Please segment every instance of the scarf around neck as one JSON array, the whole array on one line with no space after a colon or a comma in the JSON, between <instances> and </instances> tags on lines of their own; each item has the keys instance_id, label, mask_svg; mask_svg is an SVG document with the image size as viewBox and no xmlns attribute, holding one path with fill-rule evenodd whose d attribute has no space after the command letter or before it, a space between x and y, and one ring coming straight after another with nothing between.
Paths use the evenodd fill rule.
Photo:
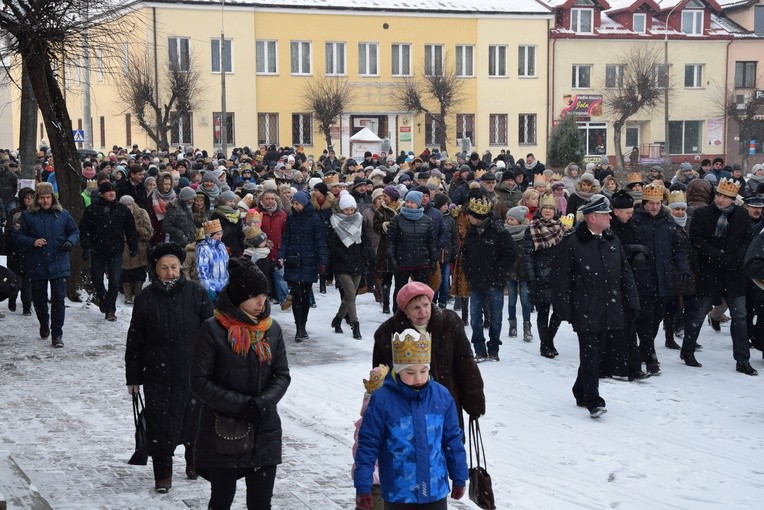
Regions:
<instances>
[{"instance_id":1,"label":"scarf around neck","mask_svg":"<svg viewBox=\"0 0 764 510\"><path fill-rule=\"evenodd\" d=\"M412 221L416 221L420 219L424 214L424 210L421 206L416 209L409 208L404 206L400 209L400 213L407 219Z\"/></svg>"},{"instance_id":2,"label":"scarf around neck","mask_svg":"<svg viewBox=\"0 0 764 510\"><path fill-rule=\"evenodd\" d=\"M342 213L334 213L330 218L331 225L337 235L345 247L355 244L361 243L363 218L361 214L357 212L351 215L346 215Z\"/></svg>"},{"instance_id":3,"label":"scarf around neck","mask_svg":"<svg viewBox=\"0 0 764 510\"><path fill-rule=\"evenodd\" d=\"M687 223L688 216L686 213L685 216L681 217L672 216L674 220L677 225L683 228L685 227Z\"/></svg>"},{"instance_id":4,"label":"scarf around neck","mask_svg":"<svg viewBox=\"0 0 764 510\"><path fill-rule=\"evenodd\" d=\"M530 225L530 233L534 246L534 250L537 250L554 247L563 237L565 232L559 219L552 219L548 220L543 218L535 218Z\"/></svg>"},{"instance_id":5,"label":"scarf around neck","mask_svg":"<svg viewBox=\"0 0 764 510\"><path fill-rule=\"evenodd\" d=\"M722 209L717 206L721 213L715 228L714 237L721 238L725 236L727 231L728 225L728 216L734 208L734 203L725 209Z\"/></svg>"},{"instance_id":6,"label":"scarf around neck","mask_svg":"<svg viewBox=\"0 0 764 510\"><path fill-rule=\"evenodd\" d=\"M226 205L220 205L215 208L215 212L222 216L229 222L235 224L239 222L241 218L240 212L236 209L233 208Z\"/></svg>"},{"instance_id":7,"label":"scarf around neck","mask_svg":"<svg viewBox=\"0 0 764 510\"><path fill-rule=\"evenodd\" d=\"M525 223L517 225L509 225L505 223L504 225L506 230L509 232L515 242L520 242L523 238L527 229L529 228L529 224Z\"/></svg>"},{"instance_id":8,"label":"scarf around neck","mask_svg":"<svg viewBox=\"0 0 764 510\"><path fill-rule=\"evenodd\" d=\"M266 205L261 203L261 207L266 211L270 213L274 213L278 208L278 202L275 202L274 204L270 206L266 206Z\"/></svg>"},{"instance_id":9,"label":"scarf around neck","mask_svg":"<svg viewBox=\"0 0 764 510\"><path fill-rule=\"evenodd\" d=\"M171 188L168 193L162 193L157 186L152 192L151 196L152 208L158 220L163 220L166 214L166 210L167 204L176 198L175 190Z\"/></svg>"},{"instance_id":10,"label":"scarf around neck","mask_svg":"<svg viewBox=\"0 0 764 510\"><path fill-rule=\"evenodd\" d=\"M252 349L261 363L271 362L272 356L270 345L264 338L265 334L272 324L272 320L270 316L258 321L255 323L243 321L235 317L226 314L218 309L214 309L214 318L228 331L228 341L235 353L241 356L247 356L248 351Z\"/></svg>"}]
</instances>

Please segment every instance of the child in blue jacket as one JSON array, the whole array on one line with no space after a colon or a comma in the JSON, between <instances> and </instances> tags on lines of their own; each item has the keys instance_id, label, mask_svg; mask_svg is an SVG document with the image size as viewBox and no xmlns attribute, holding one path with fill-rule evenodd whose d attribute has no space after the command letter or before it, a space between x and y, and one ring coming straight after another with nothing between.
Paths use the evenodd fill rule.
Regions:
<instances>
[{"instance_id":1,"label":"child in blue jacket","mask_svg":"<svg viewBox=\"0 0 764 510\"><path fill-rule=\"evenodd\" d=\"M205 239L196 245L196 260L200 283L206 290L213 304L219 293L227 284L229 279L228 268L229 256L225 245L222 241L223 230L219 218L203 223L205 234Z\"/></svg>"},{"instance_id":2,"label":"child in blue jacket","mask_svg":"<svg viewBox=\"0 0 764 510\"><path fill-rule=\"evenodd\" d=\"M356 508L363 510L371 510L373 503L371 494L375 462L379 462L379 473L382 497L388 510L405 510L417 508L432 510L446 510L449 491L452 498L460 499L464 494L468 474L465 450L454 401L447 389L429 378L431 342L428 334L422 334L413 329L407 329L393 337L393 370L386 377L382 387L372 395L359 432L355 464ZM449 489L449 477L454 482Z\"/></svg>"}]
</instances>

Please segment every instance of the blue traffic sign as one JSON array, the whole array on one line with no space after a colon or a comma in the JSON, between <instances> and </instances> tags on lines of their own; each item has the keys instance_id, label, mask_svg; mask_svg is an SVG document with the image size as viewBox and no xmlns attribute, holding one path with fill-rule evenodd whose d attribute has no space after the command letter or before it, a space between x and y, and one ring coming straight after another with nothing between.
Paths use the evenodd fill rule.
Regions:
<instances>
[{"instance_id":1,"label":"blue traffic sign","mask_svg":"<svg viewBox=\"0 0 764 510\"><path fill-rule=\"evenodd\" d=\"M84 134L84 130L73 130L74 141L77 143L83 143L85 140Z\"/></svg>"}]
</instances>

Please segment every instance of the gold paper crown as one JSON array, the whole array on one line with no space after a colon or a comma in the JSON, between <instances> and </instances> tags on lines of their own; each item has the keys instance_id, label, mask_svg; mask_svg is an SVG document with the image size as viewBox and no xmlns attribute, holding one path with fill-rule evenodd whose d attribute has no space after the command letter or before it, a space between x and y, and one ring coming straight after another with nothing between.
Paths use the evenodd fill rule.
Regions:
<instances>
[{"instance_id":1,"label":"gold paper crown","mask_svg":"<svg viewBox=\"0 0 764 510\"><path fill-rule=\"evenodd\" d=\"M389 367L386 365L380 365L370 371L370 375L368 380L364 379L363 382L366 391L369 395L381 387L389 371Z\"/></svg>"},{"instance_id":2,"label":"gold paper crown","mask_svg":"<svg viewBox=\"0 0 764 510\"><path fill-rule=\"evenodd\" d=\"M567 215L560 218L560 221L563 226L564 227L568 229L572 229L575 219L575 217L573 213Z\"/></svg>"},{"instance_id":3,"label":"gold paper crown","mask_svg":"<svg viewBox=\"0 0 764 510\"><path fill-rule=\"evenodd\" d=\"M201 228L195 229L195 239L196 241L200 241L204 239L205 235L205 230L203 227L199 227Z\"/></svg>"},{"instance_id":4,"label":"gold paper crown","mask_svg":"<svg viewBox=\"0 0 764 510\"><path fill-rule=\"evenodd\" d=\"M486 170L479 169L481 170L477 170L474 172L475 178L476 180L480 179L486 172Z\"/></svg>"},{"instance_id":5,"label":"gold paper crown","mask_svg":"<svg viewBox=\"0 0 764 510\"><path fill-rule=\"evenodd\" d=\"M222 231L222 227L219 219L215 219L203 223L202 225L206 234L209 235Z\"/></svg>"},{"instance_id":6,"label":"gold paper crown","mask_svg":"<svg viewBox=\"0 0 764 510\"><path fill-rule=\"evenodd\" d=\"M248 224L252 223L260 225L262 222L263 214L255 209L248 209L246 216L246 221Z\"/></svg>"},{"instance_id":7,"label":"gold paper crown","mask_svg":"<svg viewBox=\"0 0 764 510\"><path fill-rule=\"evenodd\" d=\"M722 178L717 185L716 192L732 198L736 198L740 187L739 183L735 182L726 178Z\"/></svg>"},{"instance_id":8,"label":"gold paper crown","mask_svg":"<svg viewBox=\"0 0 764 510\"><path fill-rule=\"evenodd\" d=\"M98 188L98 184L96 180L94 179L89 179L87 180L86 181L86 189L89 190L93 190Z\"/></svg>"},{"instance_id":9,"label":"gold paper crown","mask_svg":"<svg viewBox=\"0 0 764 510\"><path fill-rule=\"evenodd\" d=\"M406 365L429 364L431 359L431 340L429 334L422 334L413 329L407 329L402 332L393 334L392 346L393 362L394 365Z\"/></svg>"},{"instance_id":10,"label":"gold paper crown","mask_svg":"<svg viewBox=\"0 0 764 510\"><path fill-rule=\"evenodd\" d=\"M262 231L259 225L255 224L245 228L244 231L244 235L245 239L252 239L262 234Z\"/></svg>"},{"instance_id":11,"label":"gold paper crown","mask_svg":"<svg viewBox=\"0 0 764 510\"><path fill-rule=\"evenodd\" d=\"M468 210L479 215L483 215L484 216L489 215L492 209L492 203L484 198L470 198L468 205Z\"/></svg>"},{"instance_id":12,"label":"gold paper crown","mask_svg":"<svg viewBox=\"0 0 764 510\"><path fill-rule=\"evenodd\" d=\"M556 181L560 181L564 178L563 177L561 174L557 173L554 173L550 176L549 181L552 182Z\"/></svg>"},{"instance_id":13,"label":"gold paper crown","mask_svg":"<svg viewBox=\"0 0 764 510\"><path fill-rule=\"evenodd\" d=\"M324 179L324 183L328 186L336 185L339 184L339 176L338 174L334 174L332 175L326 176Z\"/></svg>"},{"instance_id":14,"label":"gold paper crown","mask_svg":"<svg viewBox=\"0 0 764 510\"><path fill-rule=\"evenodd\" d=\"M643 177L641 173L637 172L632 172L627 175L627 185L632 184L638 183L642 183L643 181Z\"/></svg>"},{"instance_id":15,"label":"gold paper crown","mask_svg":"<svg viewBox=\"0 0 764 510\"><path fill-rule=\"evenodd\" d=\"M538 205L539 209L545 207L553 207L556 211L558 207L558 203L556 198L549 194L545 194L540 197Z\"/></svg>"},{"instance_id":16,"label":"gold paper crown","mask_svg":"<svg viewBox=\"0 0 764 510\"><path fill-rule=\"evenodd\" d=\"M649 184L643 188L643 201L657 201L662 202L664 197L665 187L654 184Z\"/></svg>"},{"instance_id":17,"label":"gold paper crown","mask_svg":"<svg viewBox=\"0 0 764 510\"><path fill-rule=\"evenodd\" d=\"M546 179L543 175L536 175L533 182L533 187L540 186L547 186L548 183Z\"/></svg>"},{"instance_id":18,"label":"gold paper crown","mask_svg":"<svg viewBox=\"0 0 764 510\"><path fill-rule=\"evenodd\" d=\"M669 205L673 203L680 202L686 203L686 195L684 191L679 190L675 190L670 193L668 199L668 203Z\"/></svg>"},{"instance_id":19,"label":"gold paper crown","mask_svg":"<svg viewBox=\"0 0 764 510\"><path fill-rule=\"evenodd\" d=\"M245 170L252 171L252 165L249 163L242 163L239 167L240 174L241 172L242 174Z\"/></svg>"},{"instance_id":20,"label":"gold paper crown","mask_svg":"<svg viewBox=\"0 0 764 510\"><path fill-rule=\"evenodd\" d=\"M245 210L246 211L250 210L254 205L254 199L253 195L248 193L241 199L237 205L237 207L238 207Z\"/></svg>"}]
</instances>

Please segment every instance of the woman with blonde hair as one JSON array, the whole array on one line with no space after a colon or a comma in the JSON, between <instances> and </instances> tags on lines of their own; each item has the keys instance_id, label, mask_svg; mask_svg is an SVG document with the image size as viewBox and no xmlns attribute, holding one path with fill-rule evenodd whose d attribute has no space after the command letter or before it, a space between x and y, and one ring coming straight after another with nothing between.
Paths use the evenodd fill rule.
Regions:
<instances>
[{"instance_id":1,"label":"woman with blonde hair","mask_svg":"<svg viewBox=\"0 0 764 510\"><path fill-rule=\"evenodd\" d=\"M523 194L521 199L517 205L525 206L528 210L527 217L529 220L533 218L538 208L540 196L539 192L533 188L528 188Z\"/></svg>"}]
</instances>

